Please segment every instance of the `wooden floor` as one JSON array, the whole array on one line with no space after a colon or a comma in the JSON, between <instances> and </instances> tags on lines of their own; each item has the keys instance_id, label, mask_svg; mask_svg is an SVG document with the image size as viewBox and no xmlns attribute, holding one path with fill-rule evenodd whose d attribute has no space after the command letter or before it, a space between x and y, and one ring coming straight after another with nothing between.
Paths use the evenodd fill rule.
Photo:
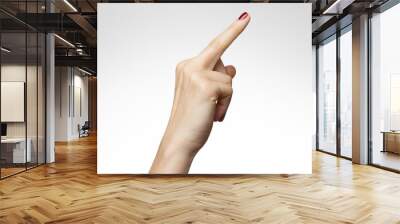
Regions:
<instances>
[{"instance_id":1,"label":"wooden floor","mask_svg":"<svg viewBox=\"0 0 400 224\"><path fill-rule=\"evenodd\" d=\"M19 164L18 167L2 167L1 170L1 178L5 178L9 176L14 175L18 173L26 171L27 169L31 169L36 167L37 166L36 162L35 164L31 163L32 164L27 163L27 167L25 167L25 164Z\"/></svg>"},{"instance_id":2,"label":"wooden floor","mask_svg":"<svg viewBox=\"0 0 400 224\"><path fill-rule=\"evenodd\" d=\"M2 178L5 177L21 172L25 171L26 169L25 167L21 168L3 168L5 167L1 168L1 176Z\"/></svg>"},{"instance_id":3,"label":"wooden floor","mask_svg":"<svg viewBox=\"0 0 400 224\"><path fill-rule=\"evenodd\" d=\"M0 223L178 223L375 223L400 223L400 175L368 166L351 165L351 162L318 152L313 152L313 175L247 175L225 176L159 177L133 176L97 176L96 171L96 137L89 137L84 140L56 145L56 163L39 167L0 181Z\"/></svg>"}]
</instances>

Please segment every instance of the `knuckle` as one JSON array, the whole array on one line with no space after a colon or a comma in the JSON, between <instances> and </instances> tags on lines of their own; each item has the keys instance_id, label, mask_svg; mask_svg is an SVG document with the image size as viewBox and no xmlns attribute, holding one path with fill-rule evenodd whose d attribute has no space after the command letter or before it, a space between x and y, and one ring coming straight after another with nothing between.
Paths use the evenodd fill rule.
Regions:
<instances>
[{"instance_id":1,"label":"knuckle","mask_svg":"<svg viewBox=\"0 0 400 224\"><path fill-rule=\"evenodd\" d=\"M206 82L202 76L202 75L197 72L191 72L189 77L191 79L192 83L193 83L197 86L201 86L200 87L205 83L203 82Z\"/></svg>"},{"instance_id":2,"label":"knuckle","mask_svg":"<svg viewBox=\"0 0 400 224\"><path fill-rule=\"evenodd\" d=\"M193 83L196 87L196 89L203 94L204 94L209 97L216 95L217 91L217 90L213 84L201 75L196 73L192 73L194 74L191 77L191 79Z\"/></svg>"},{"instance_id":3,"label":"knuckle","mask_svg":"<svg viewBox=\"0 0 400 224\"><path fill-rule=\"evenodd\" d=\"M188 64L184 64L186 65L182 68L181 72L182 70L183 74L188 75L186 76L191 76L189 75L193 74L193 72L191 68L191 65L187 63Z\"/></svg>"},{"instance_id":4,"label":"knuckle","mask_svg":"<svg viewBox=\"0 0 400 224\"><path fill-rule=\"evenodd\" d=\"M219 91L217 87L218 86L213 85L209 83L206 83L207 85L202 86L202 90L206 97L207 97L213 100L217 100L218 99Z\"/></svg>"},{"instance_id":5,"label":"knuckle","mask_svg":"<svg viewBox=\"0 0 400 224\"><path fill-rule=\"evenodd\" d=\"M232 85L232 79L233 81L232 77L231 77L228 75L224 75L225 83L231 85Z\"/></svg>"},{"instance_id":6,"label":"knuckle","mask_svg":"<svg viewBox=\"0 0 400 224\"><path fill-rule=\"evenodd\" d=\"M218 99L218 88L215 88L217 87L210 85L212 86L209 86L203 87L203 91L206 96L207 97L213 100L213 101Z\"/></svg>"},{"instance_id":7,"label":"knuckle","mask_svg":"<svg viewBox=\"0 0 400 224\"><path fill-rule=\"evenodd\" d=\"M182 71L184 69L186 62L186 60L179 62L176 66L176 71L177 73Z\"/></svg>"},{"instance_id":8,"label":"knuckle","mask_svg":"<svg viewBox=\"0 0 400 224\"><path fill-rule=\"evenodd\" d=\"M225 84L232 85L232 80L234 79L230 76L229 75L218 72L211 75L215 76L218 81L223 83Z\"/></svg>"},{"instance_id":9,"label":"knuckle","mask_svg":"<svg viewBox=\"0 0 400 224\"><path fill-rule=\"evenodd\" d=\"M233 93L233 88L230 86L226 85L226 86L221 87L220 91L220 95L224 97L229 96L231 96Z\"/></svg>"},{"instance_id":10,"label":"knuckle","mask_svg":"<svg viewBox=\"0 0 400 224\"><path fill-rule=\"evenodd\" d=\"M230 87L228 89L228 95L232 95L233 93L233 89L234 88Z\"/></svg>"},{"instance_id":11,"label":"knuckle","mask_svg":"<svg viewBox=\"0 0 400 224\"><path fill-rule=\"evenodd\" d=\"M192 74L194 70L192 65L191 60L187 59L189 60L185 60L178 63L176 67L176 72L175 72L177 77L188 77L192 76Z\"/></svg>"}]
</instances>

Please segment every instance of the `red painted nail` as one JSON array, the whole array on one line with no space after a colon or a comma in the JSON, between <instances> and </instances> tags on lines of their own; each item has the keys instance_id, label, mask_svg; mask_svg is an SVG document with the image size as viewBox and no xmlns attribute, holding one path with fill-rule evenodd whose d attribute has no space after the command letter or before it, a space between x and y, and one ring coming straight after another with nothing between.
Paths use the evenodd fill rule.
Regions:
<instances>
[{"instance_id":1,"label":"red painted nail","mask_svg":"<svg viewBox=\"0 0 400 224\"><path fill-rule=\"evenodd\" d=\"M243 13L239 16L238 20L245 20L243 19L247 18L248 14L249 13L245 12Z\"/></svg>"}]
</instances>

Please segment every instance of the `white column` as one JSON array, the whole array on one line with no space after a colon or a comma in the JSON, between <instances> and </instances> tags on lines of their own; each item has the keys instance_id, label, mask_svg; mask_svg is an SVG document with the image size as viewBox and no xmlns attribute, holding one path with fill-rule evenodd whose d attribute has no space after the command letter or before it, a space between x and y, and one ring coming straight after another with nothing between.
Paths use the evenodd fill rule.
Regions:
<instances>
[{"instance_id":1,"label":"white column","mask_svg":"<svg viewBox=\"0 0 400 224\"><path fill-rule=\"evenodd\" d=\"M46 101L47 105L46 112L47 117L46 118L46 163L51 163L55 161L55 147L54 143L55 125L55 72L54 67L55 69L55 57L54 50L55 46L54 41L54 34L47 34L46 39L47 50L46 55L47 59L46 84L47 89L46 90Z\"/></svg>"},{"instance_id":2,"label":"white column","mask_svg":"<svg viewBox=\"0 0 400 224\"><path fill-rule=\"evenodd\" d=\"M359 164L368 164L368 15L364 14L357 18L353 19L352 30L352 61L353 65L352 78L352 92L353 96L352 103L352 162Z\"/></svg>"},{"instance_id":3,"label":"white column","mask_svg":"<svg viewBox=\"0 0 400 224\"><path fill-rule=\"evenodd\" d=\"M46 97L46 163L50 163L55 162L55 146L54 142L55 128L55 47L54 34L50 33L46 35ZM50 1L46 1L47 12L54 12L54 6Z\"/></svg>"}]
</instances>

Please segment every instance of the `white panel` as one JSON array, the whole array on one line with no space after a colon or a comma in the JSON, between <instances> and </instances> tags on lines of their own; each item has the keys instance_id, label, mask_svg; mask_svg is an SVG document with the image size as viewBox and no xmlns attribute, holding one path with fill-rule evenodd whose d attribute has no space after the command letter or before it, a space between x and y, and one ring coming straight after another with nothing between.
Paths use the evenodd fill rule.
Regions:
<instances>
[{"instance_id":1,"label":"white panel","mask_svg":"<svg viewBox=\"0 0 400 224\"><path fill-rule=\"evenodd\" d=\"M98 4L98 173L103 174L148 173L166 126L173 101L175 66L179 61L195 56L205 47L212 38L222 31L244 11L248 11L252 18L250 24L244 32L223 55L224 63L236 65L237 73L233 84L234 96L224 122L215 124L208 142L200 151L193 162L190 173L311 173L312 131L313 127L311 47L311 4L263 4Z\"/></svg>"},{"instance_id":2,"label":"white panel","mask_svg":"<svg viewBox=\"0 0 400 224\"><path fill-rule=\"evenodd\" d=\"M24 82L1 82L1 122L24 122Z\"/></svg>"}]
</instances>

